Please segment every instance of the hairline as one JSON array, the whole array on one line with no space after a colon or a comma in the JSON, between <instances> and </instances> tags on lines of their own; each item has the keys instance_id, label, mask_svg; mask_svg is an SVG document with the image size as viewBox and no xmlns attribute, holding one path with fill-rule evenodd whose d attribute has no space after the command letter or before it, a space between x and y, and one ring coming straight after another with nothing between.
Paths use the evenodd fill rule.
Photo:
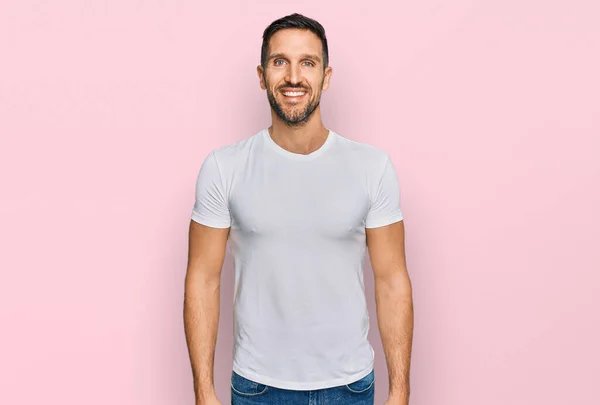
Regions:
<instances>
[{"instance_id":1,"label":"hairline","mask_svg":"<svg viewBox=\"0 0 600 405\"><path fill-rule=\"evenodd\" d=\"M272 57L270 54L271 50L270 43L274 35L278 32L284 30L290 30L294 29L297 30L308 31L315 35L321 44L321 57L318 57L318 62L322 65L324 70L329 66L329 59L325 54L326 40L324 40L315 32L311 29L307 27L281 27L272 32L266 44L268 54L264 61L265 65L263 67L261 62L261 66L266 69L268 61L272 59ZM325 59L327 59L326 65L325 63Z\"/></svg>"}]
</instances>

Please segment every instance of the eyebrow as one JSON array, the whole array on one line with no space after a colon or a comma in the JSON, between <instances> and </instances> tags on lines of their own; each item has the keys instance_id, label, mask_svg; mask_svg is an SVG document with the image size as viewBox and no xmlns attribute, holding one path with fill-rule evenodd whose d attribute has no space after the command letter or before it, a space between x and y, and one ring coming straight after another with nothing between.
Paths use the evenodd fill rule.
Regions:
<instances>
[{"instance_id":1,"label":"eyebrow","mask_svg":"<svg viewBox=\"0 0 600 405\"><path fill-rule=\"evenodd\" d=\"M321 62L321 58L319 56L311 54L303 54L299 56L303 59L310 59L318 61L316 62ZM287 59L286 55L282 53L276 53L278 54L273 54L268 57L268 61L276 58L283 58Z\"/></svg>"}]
</instances>

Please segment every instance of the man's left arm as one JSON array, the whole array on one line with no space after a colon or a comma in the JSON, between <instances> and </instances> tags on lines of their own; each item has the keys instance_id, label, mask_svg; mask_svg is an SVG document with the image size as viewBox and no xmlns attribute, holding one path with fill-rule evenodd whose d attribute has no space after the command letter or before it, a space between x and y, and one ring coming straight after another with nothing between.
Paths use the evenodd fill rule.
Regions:
<instances>
[{"instance_id":1,"label":"man's left arm","mask_svg":"<svg viewBox=\"0 0 600 405\"><path fill-rule=\"evenodd\" d=\"M410 390L410 367L413 333L414 319L412 295L412 287L406 265L404 241L404 220L380 227L366 229L367 244L374 275L375 292L378 326L385 354L389 377L389 397L385 405L408 405Z\"/></svg>"}]
</instances>

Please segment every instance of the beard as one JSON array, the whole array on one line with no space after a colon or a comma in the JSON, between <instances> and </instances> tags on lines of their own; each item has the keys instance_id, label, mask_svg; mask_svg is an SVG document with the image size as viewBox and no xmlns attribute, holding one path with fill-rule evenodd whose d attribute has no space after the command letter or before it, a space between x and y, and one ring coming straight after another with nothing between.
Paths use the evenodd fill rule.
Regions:
<instances>
[{"instance_id":1,"label":"beard","mask_svg":"<svg viewBox=\"0 0 600 405\"><path fill-rule=\"evenodd\" d=\"M270 106L281 120L288 126L300 126L306 123L310 117L319 105L320 103L320 93L314 98L309 100L306 106L303 108L295 106L286 111L278 101L268 85L267 86L267 95ZM307 89L303 87L288 85L284 85L283 87L307 91Z\"/></svg>"}]
</instances>

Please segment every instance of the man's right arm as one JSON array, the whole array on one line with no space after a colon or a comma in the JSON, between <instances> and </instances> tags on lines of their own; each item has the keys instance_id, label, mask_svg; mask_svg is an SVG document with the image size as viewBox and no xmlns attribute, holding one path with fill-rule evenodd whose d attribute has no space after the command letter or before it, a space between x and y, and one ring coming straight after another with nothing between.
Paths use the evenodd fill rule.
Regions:
<instances>
[{"instance_id":1,"label":"man's right arm","mask_svg":"<svg viewBox=\"0 0 600 405\"><path fill-rule=\"evenodd\" d=\"M197 405L219 404L214 387L214 357L219 319L220 301L220 277L225 255L229 228L215 228L206 226L191 220L189 234L189 245L188 262L185 282L184 315L185 334L193 373L195 397Z\"/></svg>"}]
</instances>

